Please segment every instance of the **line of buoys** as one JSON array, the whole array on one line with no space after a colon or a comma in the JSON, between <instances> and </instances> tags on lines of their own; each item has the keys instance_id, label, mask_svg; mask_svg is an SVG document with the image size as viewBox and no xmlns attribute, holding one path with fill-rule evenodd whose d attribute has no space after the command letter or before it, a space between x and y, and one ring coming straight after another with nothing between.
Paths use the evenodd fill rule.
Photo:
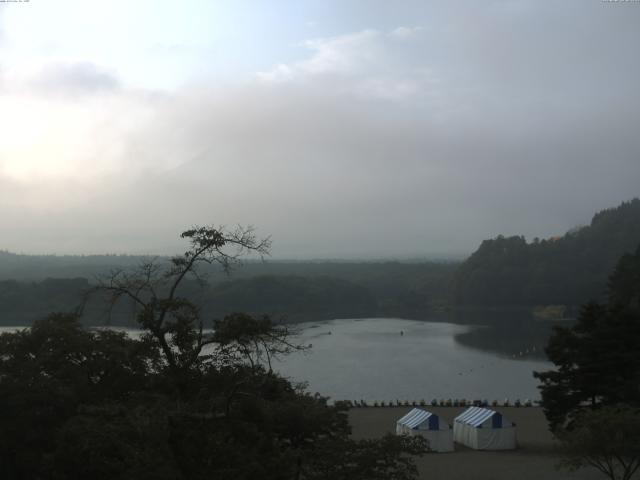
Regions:
<instances>
[{"instance_id":1,"label":"line of buoys","mask_svg":"<svg viewBox=\"0 0 640 480\"><path fill-rule=\"evenodd\" d=\"M518 351L520 352L511 354L511 358L514 358L525 357L532 354L536 353L539 349L534 345L533 347L527 348L523 351Z\"/></svg>"},{"instance_id":2,"label":"line of buoys","mask_svg":"<svg viewBox=\"0 0 640 480\"><path fill-rule=\"evenodd\" d=\"M378 401L368 402L364 400L350 400L336 401L335 403L345 404L350 408L385 407L398 407L403 406L407 407L411 406L415 407L420 406L424 407L428 406L439 407L462 407L475 406L486 407L491 406L496 407L500 406L507 407L531 407L539 401L532 402L529 398L522 401L519 398L512 402L507 397L501 402L494 400L490 402L486 399L482 400L450 399L434 399L428 402L423 399L419 401L401 401L397 399L394 401Z\"/></svg>"},{"instance_id":3,"label":"line of buoys","mask_svg":"<svg viewBox=\"0 0 640 480\"><path fill-rule=\"evenodd\" d=\"M531 348L528 348L523 351L519 351L518 353L514 353L507 357L512 359L525 358L530 355L534 354L537 350L536 346L532 346ZM476 368L475 373L480 373L480 369L488 368L504 360L504 357L497 357L494 359L489 361L486 365L483 364ZM466 369L457 373L460 376L469 375L474 373L474 368L469 368L468 370Z\"/></svg>"}]
</instances>

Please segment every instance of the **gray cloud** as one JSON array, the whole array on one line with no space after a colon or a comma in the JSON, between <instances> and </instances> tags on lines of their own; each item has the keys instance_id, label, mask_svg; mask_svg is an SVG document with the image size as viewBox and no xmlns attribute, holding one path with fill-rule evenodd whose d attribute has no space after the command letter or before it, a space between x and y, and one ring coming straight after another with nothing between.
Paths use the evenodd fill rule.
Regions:
<instances>
[{"instance_id":1,"label":"gray cloud","mask_svg":"<svg viewBox=\"0 0 640 480\"><path fill-rule=\"evenodd\" d=\"M58 208L50 201L46 216L42 205L13 217L20 227L2 232L7 248L40 251L111 251L166 252L178 249L177 232L194 223L253 224L274 237L274 255L281 257L371 257L469 253L482 239L500 234L524 234L529 237L557 235L580 223L587 223L594 212L640 194L640 139L636 132L640 117L640 58L638 54L640 9L580 2L546 3L522 1L441 9L437 23L417 29L404 22L391 29L367 29L310 41L306 58L276 66L241 86L230 87L202 81L169 95L140 99L141 92L117 91L122 115L112 114L95 135L101 146L126 119L126 105L143 102L148 112L121 138L114 154L122 168L87 185L59 184L79 192ZM40 184L33 195L44 200L55 197ZM0 196L3 212L15 212L18 206Z\"/></svg>"},{"instance_id":2,"label":"gray cloud","mask_svg":"<svg viewBox=\"0 0 640 480\"><path fill-rule=\"evenodd\" d=\"M292 85L311 87L318 83L324 90L328 84L334 92L362 97L393 100L412 99L419 95L428 93L429 87L437 81L426 66L421 65L411 53L416 53L416 48L421 43L416 41L421 31L421 27L398 27L388 32L382 32L370 29L328 38L310 39L303 44L311 53L309 58L290 65L286 64L277 65L269 71L257 73L260 81L271 84Z\"/></svg>"},{"instance_id":3,"label":"gray cloud","mask_svg":"<svg viewBox=\"0 0 640 480\"><path fill-rule=\"evenodd\" d=\"M99 92L112 92L120 88L120 82L115 74L90 62L83 61L81 62L59 62L47 64L27 80L29 88L41 93L55 95L74 96L92 94Z\"/></svg>"}]
</instances>

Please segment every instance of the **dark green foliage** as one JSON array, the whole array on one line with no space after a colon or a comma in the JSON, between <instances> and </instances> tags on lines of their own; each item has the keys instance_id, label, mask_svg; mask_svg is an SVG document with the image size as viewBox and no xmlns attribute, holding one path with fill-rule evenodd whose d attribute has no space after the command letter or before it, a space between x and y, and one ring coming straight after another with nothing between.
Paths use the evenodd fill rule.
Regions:
<instances>
[{"instance_id":1,"label":"dark green foliage","mask_svg":"<svg viewBox=\"0 0 640 480\"><path fill-rule=\"evenodd\" d=\"M612 480L630 480L640 466L640 409L621 406L611 406L593 410L586 410L580 413L576 420L574 428L557 432L562 445L563 460L562 466L571 470L575 470L585 467L594 467Z\"/></svg>"},{"instance_id":2,"label":"dark green foliage","mask_svg":"<svg viewBox=\"0 0 640 480\"><path fill-rule=\"evenodd\" d=\"M409 318L424 318L436 308L440 308L448 302L448 286L455 264L441 263L318 263L254 262L242 266L231 280L205 264L202 269L210 284L203 290L201 283L192 278L184 280L180 288L180 295L199 307L204 316L221 318L234 311L245 311L257 315L267 315L290 322L294 322L333 318L345 318L375 316L397 316ZM91 287L90 282L83 278L70 279L56 278L36 282L0 281L0 325L28 325L52 311L69 311L79 306L84 300L83 294ZM107 312L104 306L106 300L94 296L83 307L82 322L89 325L114 325L137 326L131 319L135 307L134 301L120 302ZM138 265L150 261L135 256ZM51 257L61 262L70 257ZM111 271L106 264L101 273ZM0 255L0 270L2 266L2 255ZM64 270L52 270L64 274Z\"/></svg>"},{"instance_id":3,"label":"dark green foliage","mask_svg":"<svg viewBox=\"0 0 640 480\"><path fill-rule=\"evenodd\" d=\"M609 303L613 308L627 310L635 312L640 311L640 246L635 255L627 254L622 257L618 263L617 267L609 279Z\"/></svg>"},{"instance_id":4,"label":"dark green foliage","mask_svg":"<svg viewBox=\"0 0 640 480\"><path fill-rule=\"evenodd\" d=\"M55 314L23 331L0 335L0 478L38 480L123 479L222 480L354 478L410 480L417 474L409 455L423 453L426 445L419 440L409 441L396 437L360 442L351 440L344 405L328 405L326 398L308 393L271 371L270 358L300 348L289 341L288 330L265 317L257 319L246 314L233 314L216 323L214 333L205 332L200 310L181 295L181 287L187 277L200 278L196 268L200 262L214 262L228 268L245 249L261 252L263 244L247 230L239 229L232 232L198 227L183 234L190 242L190 250L167 264L147 263L132 271L116 271L100 282L98 292L115 302L123 298L134 303L137 322L146 332L139 341L115 332L83 329L76 315Z\"/></svg>"},{"instance_id":5,"label":"dark green foliage","mask_svg":"<svg viewBox=\"0 0 640 480\"><path fill-rule=\"evenodd\" d=\"M31 329L11 334L0 335L0 420L1 425L0 462L8 478L39 478L48 467L57 442L56 433L83 405L114 401L125 402L148 383L150 369L159 367L160 361L157 351L144 341L135 342L116 332L83 330L76 316L55 314L45 320L35 323Z\"/></svg>"},{"instance_id":6,"label":"dark green foliage","mask_svg":"<svg viewBox=\"0 0 640 480\"><path fill-rule=\"evenodd\" d=\"M139 264L143 258L139 256L121 255L31 255L17 254L6 251L0 249L0 280L14 279L21 281L41 281L49 277L69 279L80 278L92 278L115 268L132 268Z\"/></svg>"},{"instance_id":7,"label":"dark green foliage","mask_svg":"<svg viewBox=\"0 0 640 480\"><path fill-rule=\"evenodd\" d=\"M317 463L312 463L303 470L303 478L311 480L399 480L413 477L417 475L417 469L409 454L418 455L424 452L427 447L426 441L421 437L397 437L389 434L379 440L364 440L353 442L343 439L334 439L318 442L317 448L318 452ZM335 462L325 462L325 458L334 458Z\"/></svg>"},{"instance_id":8,"label":"dark green foliage","mask_svg":"<svg viewBox=\"0 0 640 480\"><path fill-rule=\"evenodd\" d=\"M455 334L455 341L469 347L493 352L511 357L524 358L537 358L541 360L546 360L545 349L553 329L557 322L545 321L532 318L531 312L521 312L508 310L488 313L482 309L477 312L466 312L468 315L454 317L457 322L468 325L476 324L475 327ZM475 317L469 313L476 313Z\"/></svg>"},{"instance_id":9,"label":"dark green foliage","mask_svg":"<svg viewBox=\"0 0 640 480\"><path fill-rule=\"evenodd\" d=\"M582 308L576 324L570 328L557 326L546 350L549 359L557 366L554 370L534 374L541 382L542 404L552 429L556 430L572 423L575 416L583 406L615 405L621 403L640 406L640 318L640 310L637 305L640 283L638 279L640 247L634 255L626 255L621 258L611 278L608 305L589 303Z\"/></svg>"},{"instance_id":10,"label":"dark green foliage","mask_svg":"<svg viewBox=\"0 0 640 480\"><path fill-rule=\"evenodd\" d=\"M369 290L344 280L326 277L317 277L309 278L293 276L261 276L221 283L213 287L204 307L216 316L223 316L234 311L245 311L256 315L265 314L291 321L302 319L357 318L376 315L377 309L376 300Z\"/></svg>"},{"instance_id":11,"label":"dark green foliage","mask_svg":"<svg viewBox=\"0 0 640 480\"><path fill-rule=\"evenodd\" d=\"M54 279L48 278L39 282L19 282L12 280L0 281L0 311L2 315L0 324L11 325L23 325L30 324L35 318L42 318L52 311L68 311L81 304L82 294L89 286L89 282L84 278L64 279Z\"/></svg>"},{"instance_id":12,"label":"dark green foliage","mask_svg":"<svg viewBox=\"0 0 640 480\"><path fill-rule=\"evenodd\" d=\"M266 361L268 372L272 372L272 359L288 354L294 351L302 351L305 347L292 344L289 339L291 333L285 325L273 325L269 317L265 316L257 319L245 313L233 313L220 320L214 320L214 332L210 341L218 345L219 349L218 353L228 359L245 360L253 367L262 364Z\"/></svg>"},{"instance_id":13,"label":"dark green foliage","mask_svg":"<svg viewBox=\"0 0 640 480\"><path fill-rule=\"evenodd\" d=\"M225 479L414 478L415 468L407 454L423 453L427 447L416 440L410 443L395 437L377 441L357 442L349 439L349 428L343 406L328 406L324 397L309 395L256 363L246 364L241 352L234 359L226 356L223 349L204 356L176 375L149 344L150 339L137 341L113 332L86 331L74 316L54 315L44 321L36 322L31 330L0 335L0 423L0 461L2 478L13 479L199 479L218 478ZM228 318L224 344L229 344L232 338L249 340L270 335L271 325L265 320L252 322L248 316L235 325L240 316ZM360 476L348 476L357 470Z\"/></svg>"},{"instance_id":14,"label":"dark green foliage","mask_svg":"<svg viewBox=\"0 0 640 480\"><path fill-rule=\"evenodd\" d=\"M55 449L52 453L52 462L51 469L55 478L110 480L116 478L136 480L172 479L176 478L174 455L169 447L171 429L166 410L148 405L115 405L82 407L67 420L57 432Z\"/></svg>"},{"instance_id":15,"label":"dark green foliage","mask_svg":"<svg viewBox=\"0 0 640 480\"><path fill-rule=\"evenodd\" d=\"M460 267L454 276L453 289L454 302L459 305L491 306L496 305L579 305L591 300L600 299L605 288L607 276L621 255L634 251L640 242L640 199L635 199L616 208L597 213L589 226L571 231L561 237L527 243L523 237L498 237L492 240L485 240L480 246Z\"/></svg>"}]
</instances>

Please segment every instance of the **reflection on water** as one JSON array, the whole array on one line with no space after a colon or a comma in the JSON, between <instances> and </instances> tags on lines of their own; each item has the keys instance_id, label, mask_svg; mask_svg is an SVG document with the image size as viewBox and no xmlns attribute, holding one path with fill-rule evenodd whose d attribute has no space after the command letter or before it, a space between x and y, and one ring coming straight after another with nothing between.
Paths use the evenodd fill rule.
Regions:
<instances>
[{"instance_id":1,"label":"reflection on water","mask_svg":"<svg viewBox=\"0 0 640 480\"><path fill-rule=\"evenodd\" d=\"M517 359L531 358L529 359L547 360L544 351L554 325L570 325L567 321L558 322L534 318L529 311L488 311L475 310L451 313L446 319L451 322L466 325L475 325L476 327L455 335L456 341L465 346L485 351L494 352L501 355Z\"/></svg>"},{"instance_id":2,"label":"reflection on water","mask_svg":"<svg viewBox=\"0 0 640 480\"><path fill-rule=\"evenodd\" d=\"M396 400L414 400L438 398L496 399L539 398L532 371L550 369L550 363L541 360L523 357L518 360L467 346L466 341L473 343L477 339L472 334L477 327L441 322L431 322L377 318L379 319L339 320L303 325L298 340L304 344L311 343L313 347L309 353L293 355L283 360L277 367L281 373L295 380L308 380L310 389L337 399Z\"/></svg>"},{"instance_id":3,"label":"reflection on water","mask_svg":"<svg viewBox=\"0 0 640 480\"><path fill-rule=\"evenodd\" d=\"M551 328L551 322L537 321L525 315L467 312L463 314L452 314L436 322L378 318L372 319L333 320L299 325L298 342L313 345L308 353L296 353L278 362L275 368L295 381L307 381L311 390L338 399L377 401L414 400L439 398L494 399L539 399L537 384L532 375L533 370L548 370L552 365L545 360L543 351ZM124 329L133 337L141 335L139 330ZM16 331L15 327L2 327L0 331Z\"/></svg>"}]
</instances>

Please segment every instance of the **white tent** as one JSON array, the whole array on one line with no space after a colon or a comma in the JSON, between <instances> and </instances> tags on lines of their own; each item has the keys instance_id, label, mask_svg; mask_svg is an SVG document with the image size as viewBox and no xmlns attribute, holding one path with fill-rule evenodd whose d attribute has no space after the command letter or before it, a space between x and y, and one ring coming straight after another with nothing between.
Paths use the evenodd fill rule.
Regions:
<instances>
[{"instance_id":1,"label":"white tent","mask_svg":"<svg viewBox=\"0 0 640 480\"><path fill-rule=\"evenodd\" d=\"M454 440L471 448L479 450L502 450L515 449L517 445L515 424L507 420L501 413L488 409L477 407L470 407L454 419L454 426L453 430Z\"/></svg>"},{"instance_id":2,"label":"white tent","mask_svg":"<svg viewBox=\"0 0 640 480\"><path fill-rule=\"evenodd\" d=\"M419 435L428 440L430 450L437 452L449 452L454 450L453 445L453 436L451 427L447 422L443 421L436 415L430 412L420 409L414 408L407 414L398 420L396 424L396 434L401 435L408 435L412 436Z\"/></svg>"}]
</instances>

